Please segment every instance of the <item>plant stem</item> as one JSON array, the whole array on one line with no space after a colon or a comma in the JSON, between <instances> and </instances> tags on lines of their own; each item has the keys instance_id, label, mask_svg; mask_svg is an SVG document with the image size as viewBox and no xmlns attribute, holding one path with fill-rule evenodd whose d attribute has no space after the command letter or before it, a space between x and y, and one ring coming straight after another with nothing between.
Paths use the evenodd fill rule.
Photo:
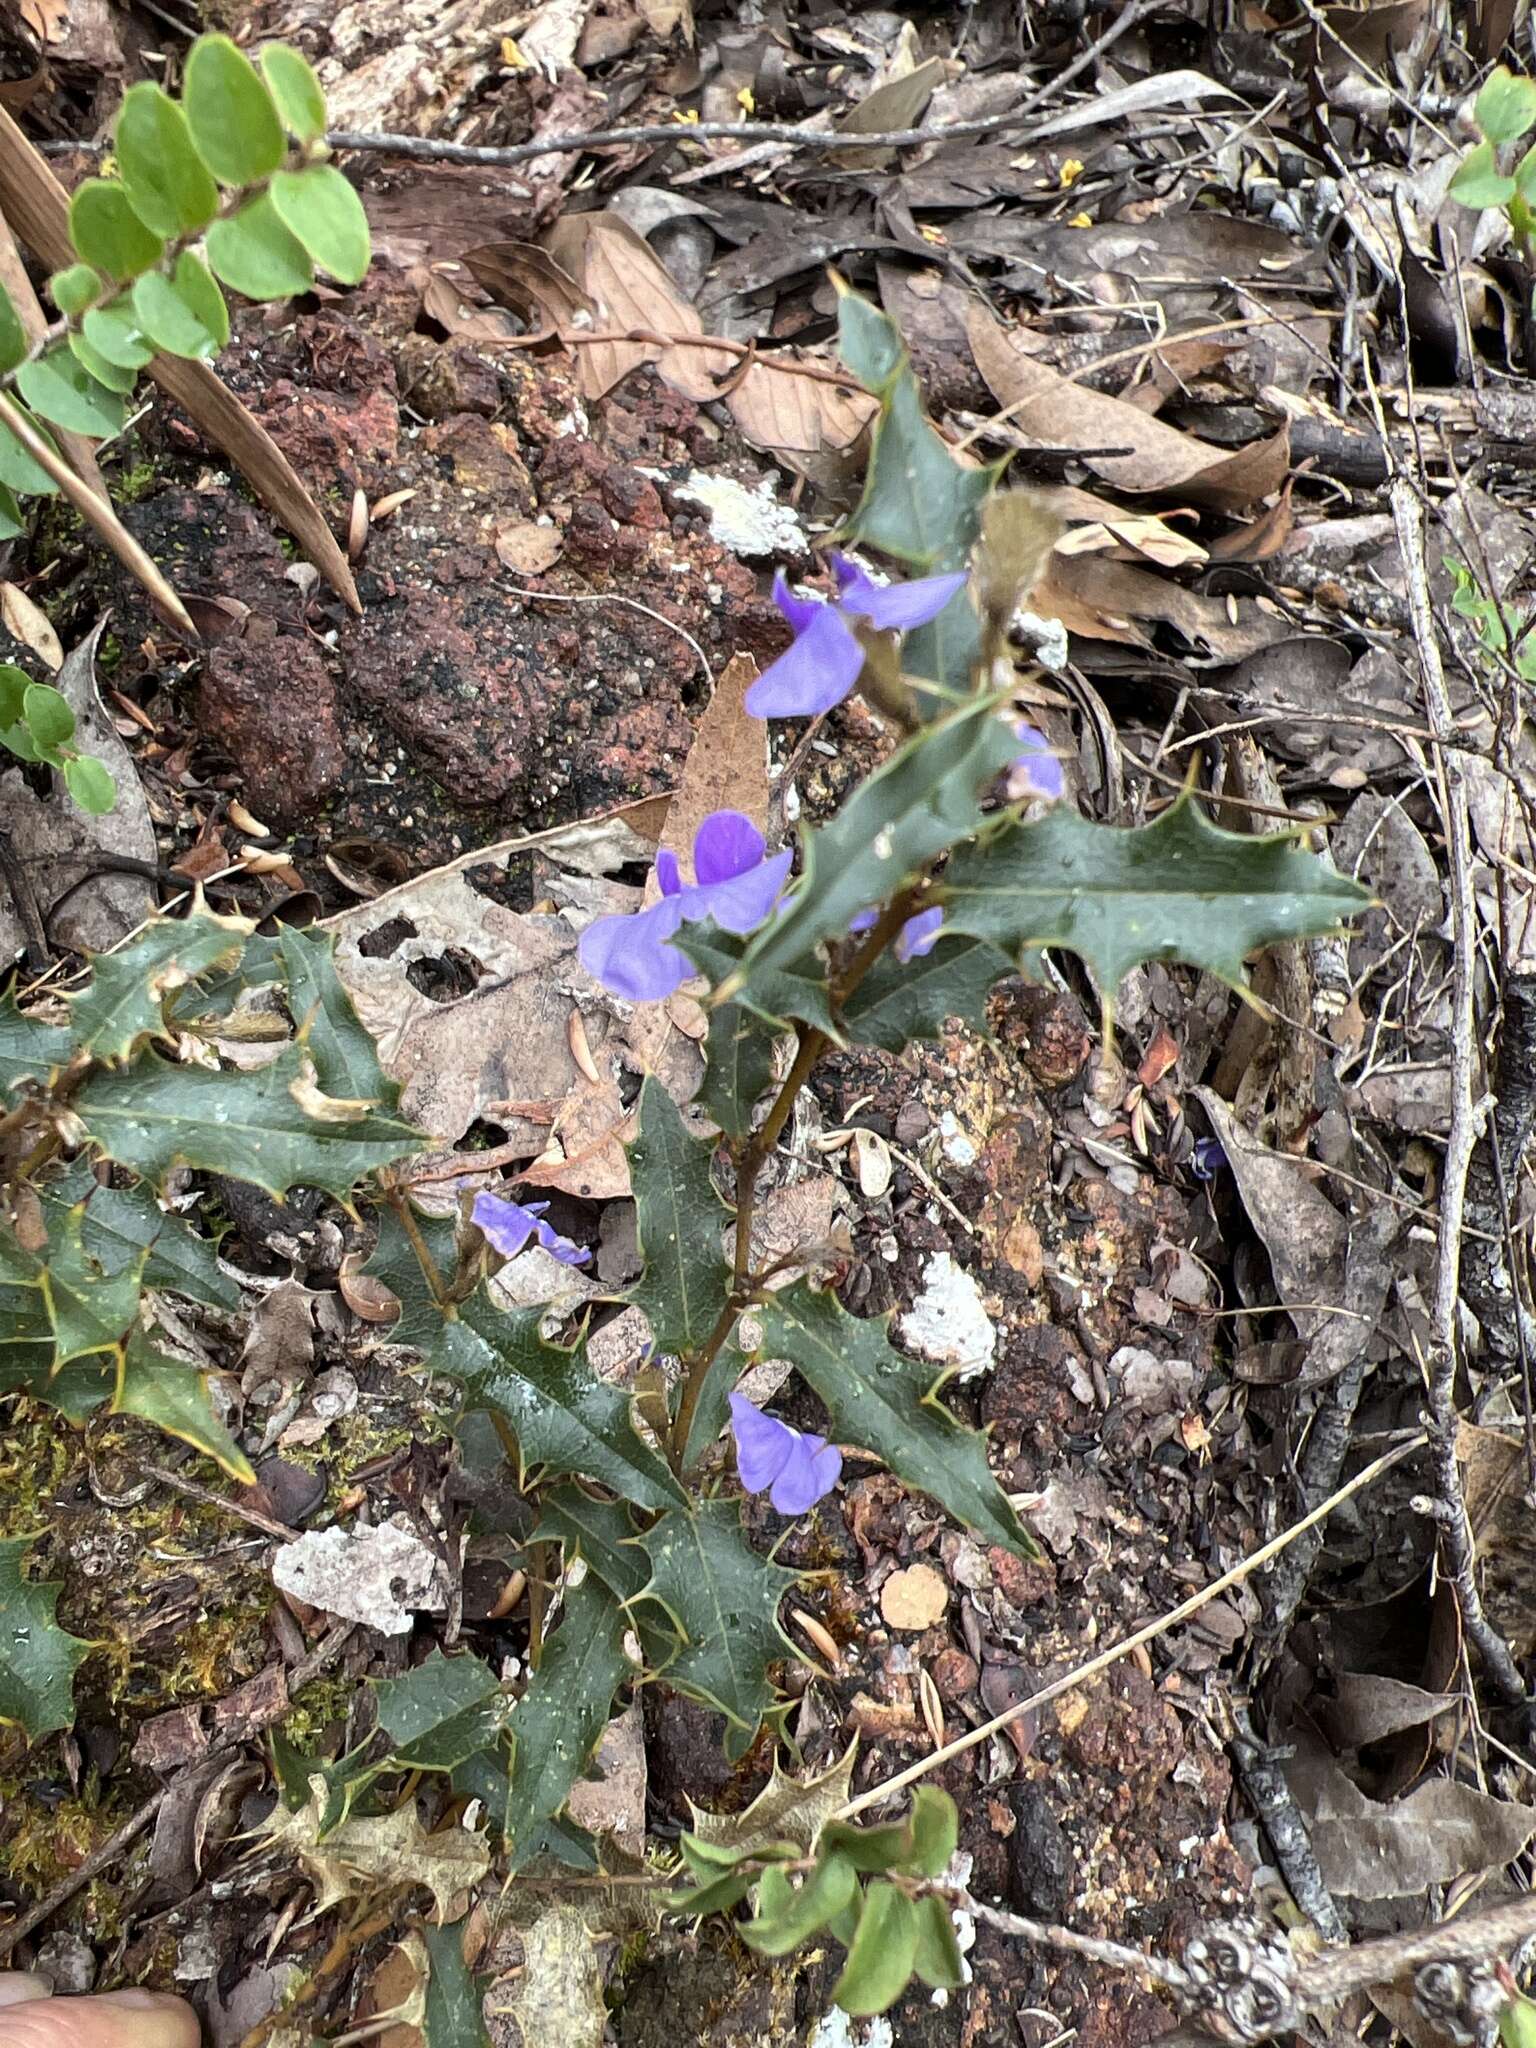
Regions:
<instances>
[{"instance_id":1,"label":"plant stem","mask_svg":"<svg viewBox=\"0 0 1536 2048\"><path fill-rule=\"evenodd\" d=\"M444 1284L439 1270L422 1234L411 1207L408 1196L396 1185L380 1175L380 1185L386 1201L400 1223L417 1258L435 1305L446 1317L452 1311L452 1296Z\"/></svg>"},{"instance_id":2,"label":"plant stem","mask_svg":"<svg viewBox=\"0 0 1536 2048\"><path fill-rule=\"evenodd\" d=\"M697 1407L712 1367L741 1314L756 1292L751 1267L751 1232L756 1209L756 1182L816 1064L834 1041L825 1031L802 1022L797 1025L798 1042L793 1062L761 1125L744 1144L737 1158L736 1211L732 1286L718 1320L700 1351L685 1361L679 1403L669 1445L672 1468L681 1475L686 1459L688 1441ZM842 974L832 982L829 993L834 1011L851 995L907 920L926 887L926 877L900 891L884 911Z\"/></svg>"}]
</instances>

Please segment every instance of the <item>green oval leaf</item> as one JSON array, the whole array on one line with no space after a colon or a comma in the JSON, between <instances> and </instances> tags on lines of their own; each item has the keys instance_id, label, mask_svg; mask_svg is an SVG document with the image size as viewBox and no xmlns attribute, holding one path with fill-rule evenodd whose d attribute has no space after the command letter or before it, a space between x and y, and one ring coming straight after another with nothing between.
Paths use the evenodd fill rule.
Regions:
<instances>
[{"instance_id":1,"label":"green oval leaf","mask_svg":"<svg viewBox=\"0 0 1536 2048\"><path fill-rule=\"evenodd\" d=\"M964 1971L951 1912L942 1899L931 1894L915 1902L918 1936L914 1963L915 1973L934 1990L955 1990L964 1983Z\"/></svg>"},{"instance_id":2,"label":"green oval leaf","mask_svg":"<svg viewBox=\"0 0 1536 2048\"><path fill-rule=\"evenodd\" d=\"M85 315L81 331L94 352L109 363L135 372L152 359L154 349L146 340L128 298L123 297L108 306L90 309Z\"/></svg>"},{"instance_id":3,"label":"green oval leaf","mask_svg":"<svg viewBox=\"0 0 1536 2048\"><path fill-rule=\"evenodd\" d=\"M67 349L56 349L21 368L17 374L17 385L27 400L42 416L67 430L97 437L119 433L126 415L119 395L103 388Z\"/></svg>"},{"instance_id":4,"label":"green oval leaf","mask_svg":"<svg viewBox=\"0 0 1536 2048\"><path fill-rule=\"evenodd\" d=\"M78 263L53 274L49 281L49 290L60 312L70 318L77 318L104 295L106 281L88 264Z\"/></svg>"},{"instance_id":5,"label":"green oval leaf","mask_svg":"<svg viewBox=\"0 0 1536 2048\"><path fill-rule=\"evenodd\" d=\"M132 391L137 381L137 373L106 359L82 333L72 332L68 337L68 347L78 362L97 383L123 396Z\"/></svg>"},{"instance_id":6,"label":"green oval leaf","mask_svg":"<svg viewBox=\"0 0 1536 2048\"><path fill-rule=\"evenodd\" d=\"M1532 146L1522 158L1514 173L1518 196L1529 205L1536 204L1536 146Z\"/></svg>"},{"instance_id":7,"label":"green oval leaf","mask_svg":"<svg viewBox=\"0 0 1536 2048\"><path fill-rule=\"evenodd\" d=\"M304 248L278 217L269 194L264 194L234 216L214 222L207 235L207 253L212 270L224 284L256 301L285 300L309 289L314 272Z\"/></svg>"},{"instance_id":8,"label":"green oval leaf","mask_svg":"<svg viewBox=\"0 0 1536 2048\"><path fill-rule=\"evenodd\" d=\"M137 216L158 235L170 238L197 232L211 220L218 207L219 191L197 154L184 112L156 83L139 83L127 91L115 128L115 153L124 188Z\"/></svg>"},{"instance_id":9,"label":"green oval leaf","mask_svg":"<svg viewBox=\"0 0 1536 2048\"><path fill-rule=\"evenodd\" d=\"M73 737L76 723L75 716L66 698L54 687L45 683L29 682L24 694L23 717L32 737L41 748L60 747Z\"/></svg>"},{"instance_id":10,"label":"green oval leaf","mask_svg":"<svg viewBox=\"0 0 1536 2048\"><path fill-rule=\"evenodd\" d=\"M110 277L125 282L156 264L164 252L163 240L139 219L121 183L95 178L84 181L70 200L69 229L74 248L84 261Z\"/></svg>"},{"instance_id":11,"label":"green oval leaf","mask_svg":"<svg viewBox=\"0 0 1536 2048\"><path fill-rule=\"evenodd\" d=\"M1516 1997L1500 2012L1498 2024L1499 2036L1506 2048L1536 2048L1536 2005L1523 1997Z\"/></svg>"},{"instance_id":12,"label":"green oval leaf","mask_svg":"<svg viewBox=\"0 0 1536 2048\"><path fill-rule=\"evenodd\" d=\"M921 1784L914 1795L911 1819L914 1864L920 1875L936 1879L946 1870L958 1847L959 1828L958 1813L953 1799L939 1788Z\"/></svg>"},{"instance_id":13,"label":"green oval leaf","mask_svg":"<svg viewBox=\"0 0 1536 2048\"><path fill-rule=\"evenodd\" d=\"M1449 185L1447 194L1463 205L1480 210L1504 205L1516 190L1515 180L1498 172L1494 145L1485 141L1469 151Z\"/></svg>"},{"instance_id":14,"label":"green oval leaf","mask_svg":"<svg viewBox=\"0 0 1536 2048\"><path fill-rule=\"evenodd\" d=\"M18 724L23 715L25 693L33 681L22 669L11 663L0 663L0 730Z\"/></svg>"},{"instance_id":15,"label":"green oval leaf","mask_svg":"<svg viewBox=\"0 0 1536 2048\"><path fill-rule=\"evenodd\" d=\"M9 370L22 360L27 352L28 340L9 294L0 286L0 371Z\"/></svg>"},{"instance_id":16,"label":"green oval leaf","mask_svg":"<svg viewBox=\"0 0 1536 2048\"><path fill-rule=\"evenodd\" d=\"M326 109L323 91L314 71L300 52L287 44L275 43L266 46L260 53L261 70L281 116L290 133L303 142L318 142L325 133Z\"/></svg>"},{"instance_id":17,"label":"green oval leaf","mask_svg":"<svg viewBox=\"0 0 1536 2048\"><path fill-rule=\"evenodd\" d=\"M0 426L0 484L25 495L52 495L58 492L58 484L33 458L9 430ZM25 420L56 453L56 445L45 429L22 408L17 407Z\"/></svg>"},{"instance_id":18,"label":"green oval leaf","mask_svg":"<svg viewBox=\"0 0 1536 2048\"><path fill-rule=\"evenodd\" d=\"M94 815L101 815L113 810L116 798L116 786L111 773L99 759L81 754L67 761L63 770L65 782L70 795L80 809Z\"/></svg>"},{"instance_id":19,"label":"green oval leaf","mask_svg":"<svg viewBox=\"0 0 1536 2048\"><path fill-rule=\"evenodd\" d=\"M15 496L7 489L0 485L0 540L9 540L19 536L27 529Z\"/></svg>"},{"instance_id":20,"label":"green oval leaf","mask_svg":"<svg viewBox=\"0 0 1536 2048\"><path fill-rule=\"evenodd\" d=\"M737 1929L743 1940L759 1953L774 1957L788 1955L853 1904L858 1880L850 1862L834 1853L820 1864L796 1891L783 1871L772 1865L761 1876L756 1918Z\"/></svg>"},{"instance_id":21,"label":"green oval leaf","mask_svg":"<svg viewBox=\"0 0 1536 2048\"><path fill-rule=\"evenodd\" d=\"M271 195L277 214L318 265L344 284L355 285L365 276L372 253L369 229L361 199L346 178L331 164L316 164L296 172L281 172L272 180Z\"/></svg>"},{"instance_id":22,"label":"green oval leaf","mask_svg":"<svg viewBox=\"0 0 1536 2048\"><path fill-rule=\"evenodd\" d=\"M1513 74L1502 64L1494 70L1480 91L1474 104L1474 120L1488 142L1495 145L1515 141L1536 125L1536 81Z\"/></svg>"},{"instance_id":23,"label":"green oval leaf","mask_svg":"<svg viewBox=\"0 0 1536 2048\"><path fill-rule=\"evenodd\" d=\"M832 1994L835 2003L852 2017L869 2017L883 2012L902 1994L914 1971L918 1942L918 1922L913 1901L888 1883L875 1882L869 1888L847 1961Z\"/></svg>"},{"instance_id":24,"label":"green oval leaf","mask_svg":"<svg viewBox=\"0 0 1536 2048\"><path fill-rule=\"evenodd\" d=\"M189 250L179 257L173 279L158 271L145 274L134 287L134 314L145 332L164 352L191 359L206 359L216 354L229 340L229 315L222 293L202 260Z\"/></svg>"},{"instance_id":25,"label":"green oval leaf","mask_svg":"<svg viewBox=\"0 0 1536 2048\"><path fill-rule=\"evenodd\" d=\"M280 167L286 154L286 137L271 95L245 54L225 35L199 37L188 55L183 86L183 106L193 142L204 165L224 185L237 187L262 182Z\"/></svg>"}]
</instances>

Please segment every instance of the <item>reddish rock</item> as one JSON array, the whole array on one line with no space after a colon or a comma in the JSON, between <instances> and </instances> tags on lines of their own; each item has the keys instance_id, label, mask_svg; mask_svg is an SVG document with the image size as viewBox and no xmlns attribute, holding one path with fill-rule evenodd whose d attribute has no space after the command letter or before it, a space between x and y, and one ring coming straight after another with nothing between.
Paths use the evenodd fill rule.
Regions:
<instances>
[{"instance_id":1,"label":"reddish rock","mask_svg":"<svg viewBox=\"0 0 1536 2048\"><path fill-rule=\"evenodd\" d=\"M312 821L315 810L339 785L347 764L337 716L335 684L325 663L310 640L294 635L279 635L272 621L254 617L245 636L225 638L209 649L204 662L199 717L203 731L229 754L240 774L242 799L267 821L284 828Z\"/></svg>"},{"instance_id":2,"label":"reddish rock","mask_svg":"<svg viewBox=\"0 0 1536 2048\"><path fill-rule=\"evenodd\" d=\"M1049 1599L1056 1590L1056 1569L1048 1559L1026 1560L999 1546L989 1546L986 1553L997 1588L1013 1607L1023 1610Z\"/></svg>"},{"instance_id":3,"label":"reddish rock","mask_svg":"<svg viewBox=\"0 0 1536 2048\"><path fill-rule=\"evenodd\" d=\"M1079 1076L1096 1041L1078 1001L1053 989L1019 980L1006 982L994 993L993 1006L1000 1043L1015 1051L1039 1086L1055 1090L1064 1087Z\"/></svg>"},{"instance_id":4,"label":"reddish rock","mask_svg":"<svg viewBox=\"0 0 1536 2048\"><path fill-rule=\"evenodd\" d=\"M281 378L269 388L257 411L260 419L304 481L315 493L362 488L372 496L389 488L396 481L399 456L399 409L392 390L376 386L359 393L342 393L304 388Z\"/></svg>"},{"instance_id":5,"label":"reddish rock","mask_svg":"<svg viewBox=\"0 0 1536 2048\"><path fill-rule=\"evenodd\" d=\"M948 1648L939 1653L930 1663L929 1672L941 1699L947 1703L952 1703L974 1690L979 1679L979 1668L975 1660L964 1652L954 1648Z\"/></svg>"}]
</instances>

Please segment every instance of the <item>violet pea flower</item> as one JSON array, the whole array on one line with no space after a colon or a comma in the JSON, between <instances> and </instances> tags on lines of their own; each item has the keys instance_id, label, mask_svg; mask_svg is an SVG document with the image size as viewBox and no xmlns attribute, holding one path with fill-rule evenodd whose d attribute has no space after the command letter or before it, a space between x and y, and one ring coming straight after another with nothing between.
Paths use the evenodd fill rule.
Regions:
<instances>
[{"instance_id":1,"label":"violet pea flower","mask_svg":"<svg viewBox=\"0 0 1536 2048\"><path fill-rule=\"evenodd\" d=\"M471 1212L472 1220L495 1251L509 1259L516 1257L533 1237L554 1259L567 1266L577 1266L590 1262L592 1254L589 1249L578 1246L542 1220L550 1205L547 1201L526 1205L482 1191L476 1198Z\"/></svg>"},{"instance_id":2,"label":"violet pea flower","mask_svg":"<svg viewBox=\"0 0 1536 2048\"><path fill-rule=\"evenodd\" d=\"M841 1452L819 1435L802 1432L760 1410L743 1395L733 1392L729 1397L739 1476L747 1492L769 1491L770 1505L785 1516L805 1513L836 1486L842 1469Z\"/></svg>"},{"instance_id":3,"label":"violet pea flower","mask_svg":"<svg viewBox=\"0 0 1536 2048\"><path fill-rule=\"evenodd\" d=\"M1019 722L1014 731L1025 748L1009 769L1006 793L1010 800L1017 801L1026 798L1039 798L1051 801L1060 800L1064 791L1064 771L1060 761L1051 750L1043 733L1027 723Z\"/></svg>"},{"instance_id":4,"label":"violet pea flower","mask_svg":"<svg viewBox=\"0 0 1536 2048\"><path fill-rule=\"evenodd\" d=\"M841 553L833 552L828 559L840 589L836 601L796 597L781 570L775 577L772 597L796 634L792 645L751 686L745 695L745 710L755 718L818 716L843 700L857 681L865 658L851 621L862 620L875 630L903 632L927 623L945 608L967 579L964 571L890 585L880 585Z\"/></svg>"},{"instance_id":5,"label":"violet pea flower","mask_svg":"<svg viewBox=\"0 0 1536 2048\"><path fill-rule=\"evenodd\" d=\"M934 907L915 914L904 923L896 938L894 949L897 960L903 964L931 952L940 934L943 921L942 907ZM872 908L855 915L848 927L849 933L856 936L870 931L878 921L879 911Z\"/></svg>"},{"instance_id":6,"label":"violet pea flower","mask_svg":"<svg viewBox=\"0 0 1536 2048\"><path fill-rule=\"evenodd\" d=\"M767 858L764 838L752 821L739 811L723 810L707 815L697 830L693 848L694 884L684 884L675 854L664 848L658 853L654 871L663 894L658 902L636 913L597 918L581 935L577 952L585 971L612 993L632 1002L661 1000L698 972L682 951L668 942L683 922L709 920L737 935L750 932L769 915L783 890L793 858L791 850Z\"/></svg>"}]
</instances>

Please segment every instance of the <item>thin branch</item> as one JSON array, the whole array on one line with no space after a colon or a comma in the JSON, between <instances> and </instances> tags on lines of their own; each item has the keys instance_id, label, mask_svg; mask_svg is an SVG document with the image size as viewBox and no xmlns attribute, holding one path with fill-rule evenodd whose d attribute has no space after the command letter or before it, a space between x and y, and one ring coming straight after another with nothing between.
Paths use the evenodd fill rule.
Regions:
<instances>
[{"instance_id":1,"label":"thin branch","mask_svg":"<svg viewBox=\"0 0 1536 2048\"><path fill-rule=\"evenodd\" d=\"M1422 508L1410 480L1399 475L1392 483L1390 495L1429 722L1434 732L1449 866L1453 952L1451 1076L1451 1115L1443 1168L1433 1312L1434 1349L1427 1363L1427 1400L1436 1495L1447 1511L1437 1519L1443 1563L1454 1590L1464 1632L1478 1650L1493 1688L1511 1705L1524 1706L1529 1694L1510 1650L1485 1614L1475 1579L1475 1546L1466 1510L1457 1455L1456 1377L1462 1229L1468 1173L1479 1135L1484 1109L1474 1103L1478 1037L1475 984L1477 927L1473 891L1469 803L1461 755L1451 747L1454 725L1428 585Z\"/></svg>"}]
</instances>

